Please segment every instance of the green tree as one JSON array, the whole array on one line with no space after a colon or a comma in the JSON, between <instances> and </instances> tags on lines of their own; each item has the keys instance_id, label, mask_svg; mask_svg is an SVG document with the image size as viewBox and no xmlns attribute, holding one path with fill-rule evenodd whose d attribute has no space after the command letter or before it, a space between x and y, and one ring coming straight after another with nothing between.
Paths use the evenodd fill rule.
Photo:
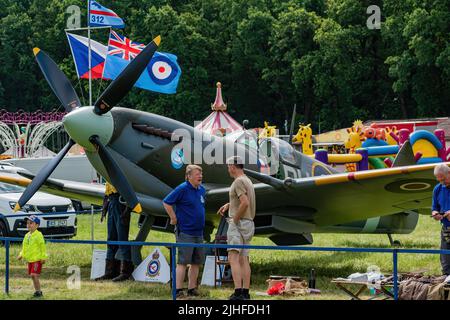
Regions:
<instances>
[{"instance_id":1,"label":"green tree","mask_svg":"<svg viewBox=\"0 0 450 320\"><path fill-rule=\"evenodd\" d=\"M315 133L320 122L322 131L351 125L353 120L438 116L449 115L450 83L450 0L282 0L194 0L190 1L172 0L141 1L137 0L103 0L102 4L114 10L125 20L125 29L118 31L135 41L147 43L160 34L162 38L160 51L176 54L182 70L181 78L176 94L166 95L133 88L119 105L165 115L190 124L207 116L214 98L216 81L222 82L224 95L230 114L238 120L251 119L251 126L261 126L264 119L281 127L285 119L290 119L293 105L297 103L297 121L312 122ZM86 0L0 0L0 108L35 110L40 108L47 110L61 107L42 75L34 59L32 49L37 46L49 54L73 83L83 102L87 104L88 81L77 79L75 70L64 30L68 16L65 8L74 4L81 8L82 26L86 25ZM366 25L368 5L380 5L382 16L381 30L369 30ZM93 80L94 100L110 82L101 80ZM109 29L92 31L92 38L106 44ZM83 36L87 31L77 31Z\"/></svg>"},{"instance_id":2,"label":"green tree","mask_svg":"<svg viewBox=\"0 0 450 320\"><path fill-rule=\"evenodd\" d=\"M442 115L449 112L447 102L450 96L449 67L449 49L450 28L449 1L429 1L411 1L409 6L397 7L393 5L392 15L387 18L385 35L388 40L396 39L394 43L396 49L387 57L386 62L389 66L389 75L395 80L393 84L393 91L399 95L402 103L403 115L417 117Z\"/></svg>"},{"instance_id":3,"label":"green tree","mask_svg":"<svg viewBox=\"0 0 450 320\"><path fill-rule=\"evenodd\" d=\"M272 34L270 40L270 66L264 69L262 78L270 87L270 94L274 96L274 104L271 109L273 111L268 115L278 120L285 119L289 119L292 108L295 102L303 106L302 114L305 121L309 121L311 114L311 101L308 97L310 88L306 87L298 88L294 87L293 70L294 62L317 48L317 46L313 39L315 32L319 28L321 19L316 13L307 11L303 8L299 8L292 6L278 16L276 21L273 25Z\"/></svg>"}]
</instances>

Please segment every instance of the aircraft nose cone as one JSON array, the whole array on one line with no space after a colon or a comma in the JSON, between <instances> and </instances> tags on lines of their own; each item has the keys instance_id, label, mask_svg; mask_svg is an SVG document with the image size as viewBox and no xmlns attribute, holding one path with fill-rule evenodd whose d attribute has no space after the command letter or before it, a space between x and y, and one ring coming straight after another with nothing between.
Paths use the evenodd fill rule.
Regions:
<instances>
[{"instance_id":1,"label":"aircraft nose cone","mask_svg":"<svg viewBox=\"0 0 450 320\"><path fill-rule=\"evenodd\" d=\"M94 113L94 107L83 107L75 110L64 116L62 121L66 131L72 139L88 151L95 151L95 147L89 142L89 138L94 135L98 136L101 142L105 145L109 142L112 136L114 128L114 122L111 113L109 112L100 116Z\"/></svg>"}]
</instances>

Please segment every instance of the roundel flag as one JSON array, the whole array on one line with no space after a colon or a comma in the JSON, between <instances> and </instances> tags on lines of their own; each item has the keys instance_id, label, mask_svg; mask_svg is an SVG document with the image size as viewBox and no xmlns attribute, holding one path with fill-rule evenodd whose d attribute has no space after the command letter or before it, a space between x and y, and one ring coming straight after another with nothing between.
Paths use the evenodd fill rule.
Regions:
<instances>
[{"instance_id":1,"label":"roundel flag","mask_svg":"<svg viewBox=\"0 0 450 320\"><path fill-rule=\"evenodd\" d=\"M156 92L171 94L176 93L178 82L181 75L181 70L177 62L177 56L169 53L155 52L151 60L134 85L139 88ZM143 49L145 45L135 42L116 32L111 30L108 45L108 52L105 59L105 65L103 71L103 79L115 80L126 67Z\"/></svg>"},{"instance_id":2,"label":"roundel flag","mask_svg":"<svg viewBox=\"0 0 450 320\"><path fill-rule=\"evenodd\" d=\"M167 57L161 54L155 55L149 64L149 74L154 82L160 85L166 85L171 83L177 76L179 72L179 69L176 63L171 60Z\"/></svg>"},{"instance_id":3,"label":"roundel flag","mask_svg":"<svg viewBox=\"0 0 450 320\"><path fill-rule=\"evenodd\" d=\"M181 69L177 63L177 58L174 54L156 52L147 67L148 74L151 80L155 85L155 87L158 87L158 91L164 93L175 93L181 73Z\"/></svg>"}]
</instances>

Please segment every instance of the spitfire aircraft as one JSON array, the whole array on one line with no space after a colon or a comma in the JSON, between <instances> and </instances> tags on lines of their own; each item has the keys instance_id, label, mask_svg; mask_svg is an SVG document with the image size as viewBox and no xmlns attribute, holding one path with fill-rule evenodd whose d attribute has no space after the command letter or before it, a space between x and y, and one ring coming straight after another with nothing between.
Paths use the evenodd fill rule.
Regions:
<instances>
[{"instance_id":1,"label":"spitfire aircraft","mask_svg":"<svg viewBox=\"0 0 450 320\"><path fill-rule=\"evenodd\" d=\"M35 176L27 172L21 172L22 177L1 176L0 181L27 186L15 209L22 208L37 190L101 205L104 194L104 186L48 178L74 143L83 147L89 160L95 169L117 189L127 204L134 212L142 214L143 220L136 240L144 241L151 229L171 232L173 230L161 201L171 190L184 180L184 169L187 163L186 159L202 159L202 155L214 143L219 142L231 147L246 159L265 156L247 145L214 136L206 136L187 124L155 114L120 107L116 106L131 88L150 61L161 39L157 37L141 52L103 92L93 106L82 106L76 93L69 81L49 56L39 49L33 49L36 59L46 79L68 113L63 120L64 127L70 137L68 144ZM259 162L245 164L246 173L254 180L257 205L254 234L269 237L276 245L293 245L312 244L312 233L329 232L399 234L412 232L417 224L419 210L427 210L431 204L431 193L436 182L433 178L433 165L415 165L339 174L335 169L297 151L287 142L271 137L262 142L269 145L267 151L278 156L279 164L275 172L264 173ZM224 161L220 163L202 164L206 199L206 219L205 238L209 240L214 228L218 226L221 217L216 214L219 207L228 201L231 180ZM140 263L140 253L134 249L133 260L135 264ZM195 138L198 134L203 137L199 148ZM181 143L186 148L193 147L188 151L180 148ZM188 135L180 135L181 130Z\"/></svg>"}]
</instances>

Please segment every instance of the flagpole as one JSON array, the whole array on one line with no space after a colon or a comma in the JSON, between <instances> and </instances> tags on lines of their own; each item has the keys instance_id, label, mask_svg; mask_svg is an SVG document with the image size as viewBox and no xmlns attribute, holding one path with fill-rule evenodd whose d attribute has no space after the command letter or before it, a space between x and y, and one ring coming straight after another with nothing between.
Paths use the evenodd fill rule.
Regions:
<instances>
[{"instance_id":1,"label":"flagpole","mask_svg":"<svg viewBox=\"0 0 450 320\"><path fill-rule=\"evenodd\" d=\"M90 24L90 0L88 0L88 13L87 17L88 23L88 59L89 79L89 106L92 106L92 84L91 65L91 38L90 31L91 33Z\"/></svg>"},{"instance_id":2,"label":"flagpole","mask_svg":"<svg viewBox=\"0 0 450 320\"><path fill-rule=\"evenodd\" d=\"M88 30L89 28L87 27L85 28L77 28L67 29L63 29L67 32L68 31L73 31ZM90 27L91 30L104 29L111 28L111 26L101 26L97 27Z\"/></svg>"}]
</instances>

